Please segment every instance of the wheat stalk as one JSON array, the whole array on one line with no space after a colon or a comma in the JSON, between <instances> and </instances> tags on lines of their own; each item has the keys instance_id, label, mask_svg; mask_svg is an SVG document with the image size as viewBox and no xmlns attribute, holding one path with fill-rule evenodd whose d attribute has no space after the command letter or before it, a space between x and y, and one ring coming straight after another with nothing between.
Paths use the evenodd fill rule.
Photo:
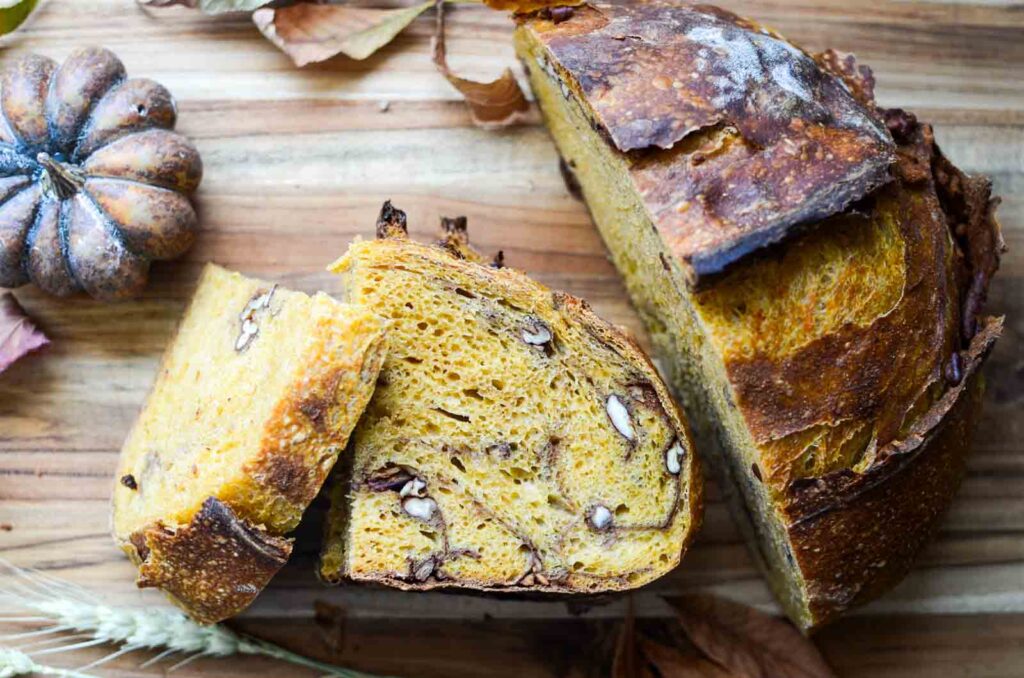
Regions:
<instances>
[{"instance_id":1,"label":"wheat stalk","mask_svg":"<svg viewBox=\"0 0 1024 678\"><path fill-rule=\"evenodd\" d=\"M308 658L268 642L233 631L219 624L205 626L195 623L181 612L162 608L123 608L107 605L85 589L36 571L18 568L0 558L0 608L4 615L0 621L42 624L41 629L0 637L0 642L18 642L23 644L13 648L0 648L0 678L25 675L33 673L71 678L90 678L82 672L125 654L139 650L159 650L158 654L143 664L141 669L175 655L183 657L169 671L201 657L226 657L234 655L261 655L323 672L327 676L346 678L373 678L367 674L335 666ZM119 649L96 661L72 671L35 664L35 658L98 645L114 645ZM6 616L9 611L22 611L20 616Z\"/></svg>"},{"instance_id":2,"label":"wheat stalk","mask_svg":"<svg viewBox=\"0 0 1024 678\"><path fill-rule=\"evenodd\" d=\"M0 648L0 678L13 678L19 676L39 675L54 676L61 678L94 678L96 677L73 670L64 669L38 664L23 652L10 648Z\"/></svg>"}]
</instances>

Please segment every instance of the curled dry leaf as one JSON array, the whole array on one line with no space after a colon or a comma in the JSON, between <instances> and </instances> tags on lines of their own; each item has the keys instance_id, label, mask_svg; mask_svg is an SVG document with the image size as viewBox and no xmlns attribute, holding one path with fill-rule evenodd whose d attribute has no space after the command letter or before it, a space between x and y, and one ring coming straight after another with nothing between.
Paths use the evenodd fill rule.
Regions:
<instances>
[{"instance_id":1,"label":"curled dry leaf","mask_svg":"<svg viewBox=\"0 0 1024 678\"><path fill-rule=\"evenodd\" d=\"M659 643L646 638L640 638L638 644L640 653L648 664L654 667L662 678L735 678L733 674L707 659L691 654L687 654L677 648Z\"/></svg>"},{"instance_id":2,"label":"curled dry leaf","mask_svg":"<svg viewBox=\"0 0 1024 678\"><path fill-rule=\"evenodd\" d=\"M635 617L632 596L628 600L627 612L625 617L616 642L611 673L611 678L654 678L640 652L635 622Z\"/></svg>"},{"instance_id":3,"label":"curled dry leaf","mask_svg":"<svg viewBox=\"0 0 1024 678\"><path fill-rule=\"evenodd\" d=\"M347 620L347 613L344 608L317 599L314 603L314 619L325 645L333 652L338 652L343 649L346 632Z\"/></svg>"},{"instance_id":4,"label":"curled dry leaf","mask_svg":"<svg viewBox=\"0 0 1024 678\"><path fill-rule=\"evenodd\" d=\"M0 295L0 373L25 354L48 344L49 340L42 332L37 329L12 294L5 292Z\"/></svg>"},{"instance_id":5,"label":"curled dry leaf","mask_svg":"<svg viewBox=\"0 0 1024 678\"><path fill-rule=\"evenodd\" d=\"M739 678L836 678L812 642L786 621L741 604L705 594L693 594L681 596L668 596L664 599L673 607L688 637L701 652Z\"/></svg>"},{"instance_id":6,"label":"curled dry leaf","mask_svg":"<svg viewBox=\"0 0 1024 678\"><path fill-rule=\"evenodd\" d=\"M639 633L636 628L633 602L630 598L626 614L616 643L610 678L703 678L732 678L732 674L711 661L692 653L688 653L678 648L656 642Z\"/></svg>"},{"instance_id":7,"label":"curled dry leaf","mask_svg":"<svg viewBox=\"0 0 1024 678\"><path fill-rule=\"evenodd\" d=\"M168 7L178 5L193 9L197 9L208 14L217 14L235 12L253 11L268 4L273 0L137 0L140 5L151 7Z\"/></svg>"},{"instance_id":8,"label":"curled dry leaf","mask_svg":"<svg viewBox=\"0 0 1024 678\"><path fill-rule=\"evenodd\" d=\"M278 8L258 9L253 15L253 21L265 37L290 57L297 66L323 61L340 53L357 60L365 59L392 40L415 19L433 4L433 0L426 1L409 7L396 9L378 9L357 7L346 5L326 5L302 3Z\"/></svg>"},{"instance_id":9,"label":"curled dry leaf","mask_svg":"<svg viewBox=\"0 0 1024 678\"><path fill-rule=\"evenodd\" d=\"M469 108L473 122L479 126L487 128L503 127L521 120L529 110L529 104L512 71L508 69L496 80L486 83L479 82L460 77L454 74L447 65L445 38L444 0L436 0L436 28L434 37L433 60L438 69L445 77L463 96Z\"/></svg>"}]
</instances>

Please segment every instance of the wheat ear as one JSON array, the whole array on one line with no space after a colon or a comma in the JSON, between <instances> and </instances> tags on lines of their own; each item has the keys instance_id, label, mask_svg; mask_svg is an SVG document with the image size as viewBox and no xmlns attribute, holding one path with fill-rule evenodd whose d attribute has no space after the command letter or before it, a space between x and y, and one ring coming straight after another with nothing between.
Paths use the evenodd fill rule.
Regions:
<instances>
[{"instance_id":1,"label":"wheat ear","mask_svg":"<svg viewBox=\"0 0 1024 678\"><path fill-rule=\"evenodd\" d=\"M41 674L77 678L85 677L84 671L120 656L138 650L160 650L158 654L141 666L145 667L175 655L183 658L169 671L201 657L226 657L234 655L261 655L323 672L327 676L346 678L374 678L368 674L335 666L305 657L268 642L233 631L221 625L200 626L179 611L162 608L123 608L107 605L85 589L39 572L19 568L0 558L0 610L22 611L22 616L0 616L0 621L39 623L42 627L32 631L0 637L0 642L16 641L22 644L13 649L0 649L0 678L26 675L26 660L36 666L33 670ZM75 671L56 669L35 664L35 658L105 644L118 646L116 651Z\"/></svg>"},{"instance_id":2,"label":"wheat ear","mask_svg":"<svg viewBox=\"0 0 1024 678\"><path fill-rule=\"evenodd\" d=\"M0 647L0 678L14 678L20 676L40 675L49 676L55 676L59 678L96 678L91 675L72 670L64 669L38 664L25 653L15 649Z\"/></svg>"}]
</instances>

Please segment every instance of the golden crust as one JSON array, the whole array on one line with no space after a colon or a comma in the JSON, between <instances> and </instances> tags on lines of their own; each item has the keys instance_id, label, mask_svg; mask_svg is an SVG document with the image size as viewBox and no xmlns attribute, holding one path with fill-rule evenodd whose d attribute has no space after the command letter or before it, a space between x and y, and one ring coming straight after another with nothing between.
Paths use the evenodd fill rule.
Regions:
<instances>
[{"instance_id":1,"label":"golden crust","mask_svg":"<svg viewBox=\"0 0 1024 678\"><path fill-rule=\"evenodd\" d=\"M726 360L726 367L740 407L755 441L763 444L818 425L834 425L851 420L876 421L878 445L885 445L896 436L908 412L927 387L943 380L946 364L959 343L957 316L958 294L950 269L954 245L930 177L916 186L900 181L882 189L875 197L875 213L892 216L904 241L905 284L901 298L894 308L867 325L847 325L781 357L756 356L748 359ZM932 144L930 127L919 128L914 143L930 150Z\"/></svg>"},{"instance_id":2,"label":"golden crust","mask_svg":"<svg viewBox=\"0 0 1024 678\"><path fill-rule=\"evenodd\" d=\"M281 514L288 513L291 517L273 522L279 529L290 530L296 526L302 514L318 493L371 395L384 358L379 320L366 316L367 322L361 329L372 336L354 356L356 363L335 364L318 356L312 357L310 370L286 398L278 403L265 428L260 455L246 467L246 471L260 488L255 493L265 504Z\"/></svg>"}]
</instances>

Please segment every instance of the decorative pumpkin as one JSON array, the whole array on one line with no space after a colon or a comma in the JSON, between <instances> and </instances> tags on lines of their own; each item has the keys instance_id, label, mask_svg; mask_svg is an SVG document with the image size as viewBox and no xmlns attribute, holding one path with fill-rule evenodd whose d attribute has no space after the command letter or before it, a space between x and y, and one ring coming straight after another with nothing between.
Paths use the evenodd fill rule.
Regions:
<instances>
[{"instance_id":1,"label":"decorative pumpkin","mask_svg":"<svg viewBox=\"0 0 1024 678\"><path fill-rule=\"evenodd\" d=\"M175 258L189 249L195 238L198 220L188 197L201 181L201 157L188 139L171 131L176 121L176 106L168 89L150 79L126 79L125 67L115 54L103 48L84 48L73 52L61 66L41 55L27 55L10 64L0 76L0 285L10 288L33 282L48 293L64 297L82 291L101 301L136 297L145 286L150 260Z\"/></svg>"}]
</instances>

